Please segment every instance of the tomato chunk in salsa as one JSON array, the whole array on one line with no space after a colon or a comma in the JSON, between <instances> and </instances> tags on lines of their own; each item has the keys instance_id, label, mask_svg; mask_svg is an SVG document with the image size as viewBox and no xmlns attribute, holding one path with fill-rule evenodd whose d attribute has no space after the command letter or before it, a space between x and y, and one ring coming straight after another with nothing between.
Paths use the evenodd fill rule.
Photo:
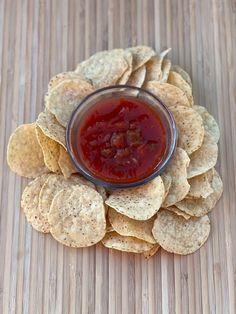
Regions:
<instances>
[{"instance_id":1,"label":"tomato chunk in salsa","mask_svg":"<svg viewBox=\"0 0 236 314\"><path fill-rule=\"evenodd\" d=\"M123 183L134 182L149 176L162 160L166 149L166 132L160 117L156 111L140 99L132 97L120 98L116 98L106 99L98 103L91 108L85 116L77 131L76 140L77 150L84 165L96 177L105 181L116 183Z\"/></svg>"}]
</instances>

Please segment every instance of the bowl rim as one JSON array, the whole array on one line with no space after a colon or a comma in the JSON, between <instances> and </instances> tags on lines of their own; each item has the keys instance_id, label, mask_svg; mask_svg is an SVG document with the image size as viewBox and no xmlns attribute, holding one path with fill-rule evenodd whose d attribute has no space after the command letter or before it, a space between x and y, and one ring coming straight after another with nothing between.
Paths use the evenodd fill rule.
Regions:
<instances>
[{"instance_id":1,"label":"bowl rim","mask_svg":"<svg viewBox=\"0 0 236 314\"><path fill-rule=\"evenodd\" d=\"M143 88L122 84L124 85L113 85L105 87L98 89L91 93L81 100L73 111L70 118L66 128L66 143L67 151L71 160L73 164L80 174L90 181L97 185L103 186L103 187L111 189L120 189L136 187L144 184L152 180L163 173L166 168L171 160L175 150L177 143L177 129L175 120L173 115L168 108L159 97L150 92ZM163 107L169 117L170 122L169 125L172 129L173 134L167 157L164 161L161 161L160 166L148 176L133 182L121 183L105 181L95 176L90 172L89 174L85 171L78 161L76 157L74 156L70 139L71 137L72 124L79 108L91 97L104 91L118 89L122 88L130 89L149 94L152 97Z\"/></svg>"}]
</instances>

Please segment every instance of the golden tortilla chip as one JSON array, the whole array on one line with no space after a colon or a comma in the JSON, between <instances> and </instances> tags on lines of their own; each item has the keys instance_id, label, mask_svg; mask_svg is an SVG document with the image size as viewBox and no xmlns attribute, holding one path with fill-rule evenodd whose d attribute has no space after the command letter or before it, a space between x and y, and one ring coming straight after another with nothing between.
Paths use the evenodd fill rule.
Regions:
<instances>
[{"instance_id":1,"label":"golden tortilla chip","mask_svg":"<svg viewBox=\"0 0 236 314\"><path fill-rule=\"evenodd\" d=\"M52 174L52 175L48 177L41 189L39 197L39 209L41 214L46 218L47 218L50 208L52 202L55 195L61 190L71 186L78 185L83 185L88 186L94 188L95 186L89 181L88 181L81 176L75 175L71 176L69 179L65 179L64 176L60 175Z\"/></svg>"},{"instance_id":2,"label":"golden tortilla chip","mask_svg":"<svg viewBox=\"0 0 236 314\"><path fill-rule=\"evenodd\" d=\"M138 220L147 220L153 216L159 209L163 200L165 192L164 185L162 180L159 175L158 177L144 185L133 188L127 189L120 189L112 191L112 193L105 202L109 206L113 208L118 212L131 218Z\"/></svg>"},{"instance_id":3,"label":"golden tortilla chip","mask_svg":"<svg viewBox=\"0 0 236 314\"><path fill-rule=\"evenodd\" d=\"M172 65L171 68L172 71L176 72L181 75L182 78L188 83L191 88L192 88L192 84L190 76L187 72L178 65Z\"/></svg>"},{"instance_id":4,"label":"golden tortilla chip","mask_svg":"<svg viewBox=\"0 0 236 314\"><path fill-rule=\"evenodd\" d=\"M170 48L162 52L158 55L153 56L145 65L146 67L146 73L145 82L152 81L158 81L161 79L162 75L162 64L163 60L170 50Z\"/></svg>"},{"instance_id":5,"label":"golden tortilla chip","mask_svg":"<svg viewBox=\"0 0 236 314\"><path fill-rule=\"evenodd\" d=\"M80 79L70 79L63 81L52 90L49 94L47 100L45 104L46 108L52 113L53 113L58 121L62 126L66 127L70 119L72 113L84 97L93 92L93 87L89 83L84 80Z\"/></svg>"},{"instance_id":6,"label":"golden tortilla chip","mask_svg":"<svg viewBox=\"0 0 236 314\"><path fill-rule=\"evenodd\" d=\"M210 169L214 167L216 165L218 153L218 148L214 138L206 131L205 132L203 142L201 146L197 151L193 152L190 156L190 162L189 166L187 170L188 176L188 178L191 178L197 176L206 172Z\"/></svg>"},{"instance_id":7,"label":"golden tortilla chip","mask_svg":"<svg viewBox=\"0 0 236 314\"><path fill-rule=\"evenodd\" d=\"M168 207L183 199L187 194L190 188L190 186L187 180L187 168L189 164L189 158L187 154L184 150L180 148L176 148L176 150L171 161L170 162L164 173L165 174L171 176L171 185L169 189L169 191L163 202L162 207Z\"/></svg>"},{"instance_id":8,"label":"golden tortilla chip","mask_svg":"<svg viewBox=\"0 0 236 314\"><path fill-rule=\"evenodd\" d=\"M98 242L104 237L106 231L105 208L104 210L103 200L99 193L93 189L87 186L77 185L79 186L71 186L58 192L55 196L51 205L49 214L48 215L48 219L51 226L50 231L53 237L58 241L65 245L72 247L85 247L93 245Z\"/></svg>"},{"instance_id":9,"label":"golden tortilla chip","mask_svg":"<svg viewBox=\"0 0 236 314\"><path fill-rule=\"evenodd\" d=\"M188 179L189 185L190 183L190 188L189 192L186 197L187 198L200 198L200 197L204 198L208 197L212 192L213 194L213 190L210 183L212 181L213 173L213 169L210 169L210 170L203 174L192 178Z\"/></svg>"},{"instance_id":10,"label":"golden tortilla chip","mask_svg":"<svg viewBox=\"0 0 236 314\"><path fill-rule=\"evenodd\" d=\"M182 90L183 90L187 97L191 106L193 105L193 101L192 90L191 86L185 81L179 73L172 71L170 71L169 74L168 79L168 83L176 86Z\"/></svg>"},{"instance_id":11,"label":"golden tortilla chip","mask_svg":"<svg viewBox=\"0 0 236 314\"><path fill-rule=\"evenodd\" d=\"M48 84L48 92L50 92L52 90L62 82L68 79L77 79L80 77L75 72L71 71L67 72L64 72L57 74L51 78Z\"/></svg>"},{"instance_id":12,"label":"golden tortilla chip","mask_svg":"<svg viewBox=\"0 0 236 314\"><path fill-rule=\"evenodd\" d=\"M21 206L23 209L26 216L27 220L33 227L36 230L44 233L48 233L49 231L49 224L47 218L42 215L39 210L39 197L40 191L43 185L50 175L51 174L45 174L43 175L38 177L33 181L30 182L25 188L22 195Z\"/></svg>"},{"instance_id":13,"label":"golden tortilla chip","mask_svg":"<svg viewBox=\"0 0 236 314\"><path fill-rule=\"evenodd\" d=\"M192 217L186 213L185 212L180 210L180 209L175 206L171 206L166 208L165 209L178 215L179 216L181 216L187 220Z\"/></svg>"},{"instance_id":14,"label":"golden tortilla chip","mask_svg":"<svg viewBox=\"0 0 236 314\"><path fill-rule=\"evenodd\" d=\"M131 75L132 71L132 64L133 58L131 53L127 52L126 51L125 58L125 59L128 65L128 68L126 70L118 80L116 83L118 85L122 85L127 84L127 82L129 79Z\"/></svg>"},{"instance_id":15,"label":"golden tortilla chip","mask_svg":"<svg viewBox=\"0 0 236 314\"><path fill-rule=\"evenodd\" d=\"M210 231L210 221L207 215L200 218L191 218L187 220L182 217L175 214L167 210L162 210L157 213L157 218L154 223L153 231L153 235L156 240L162 248L169 252L184 255L190 254L194 252L200 248L206 241L209 235Z\"/></svg>"},{"instance_id":16,"label":"golden tortilla chip","mask_svg":"<svg viewBox=\"0 0 236 314\"><path fill-rule=\"evenodd\" d=\"M203 142L204 134L204 129L203 122L201 117L194 109L181 106L170 107L170 109L175 119L176 124L178 133L178 146L185 150L189 155L200 148Z\"/></svg>"},{"instance_id":17,"label":"golden tortilla chip","mask_svg":"<svg viewBox=\"0 0 236 314\"><path fill-rule=\"evenodd\" d=\"M108 213L108 217L111 224L114 230L115 231L119 234L123 236L132 236L150 243L156 243L155 239L153 237L152 233L153 223L155 219L155 217L153 217L148 220L143 221L137 220L132 219L119 213L112 208L109 208Z\"/></svg>"},{"instance_id":18,"label":"golden tortilla chip","mask_svg":"<svg viewBox=\"0 0 236 314\"><path fill-rule=\"evenodd\" d=\"M99 52L93 55L88 59L79 64L78 65L75 71L78 75L92 84L95 89L102 88L107 86L116 84L121 77L127 69L128 67L127 59L129 59L130 52L128 52L122 49L114 49L112 50Z\"/></svg>"},{"instance_id":19,"label":"golden tortilla chip","mask_svg":"<svg viewBox=\"0 0 236 314\"><path fill-rule=\"evenodd\" d=\"M136 70L142 66L147 62L155 55L155 51L150 47L146 46L134 46L136 47L131 47L125 50L131 52L131 53L133 57L133 71L135 71Z\"/></svg>"},{"instance_id":20,"label":"golden tortilla chip","mask_svg":"<svg viewBox=\"0 0 236 314\"><path fill-rule=\"evenodd\" d=\"M176 207L190 215L198 217L203 216L211 211L215 206L217 202L220 198L222 194L223 190L223 184L221 179L219 175L214 168L213 173L213 175L211 183L210 183L213 190L214 191L210 195L205 198L187 199L187 198L175 204Z\"/></svg>"},{"instance_id":21,"label":"golden tortilla chip","mask_svg":"<svg viewBox=\"0 0 236 314\"><path fill-rule=\"evenodd\" d=\"M154 244L149 243L134 237L122 236L115 232L108 232L102 240L103 245L108 248L114 249L127 252L138 253L142 253L148 251L153 248Z\"/></svg>"},{"instance_id":22,"label":"golden tortilla chip","mask_svg":"<svg viewBox=\"0 0 236 314\"><path fill-rule=\"evenodd\" d=\"M220 136L220 132L219 127L213 116L209 114L209 113L205 107L195 105L194 107L193 105L193 109L197 111L201 116L202 117L205 130L215 139L216 143L219 141Z\"/></svg>"},{"instance_id":23,"label":"golden tortilla chip","mask_svg":"<svg viewBox=\"0 0 236 314\"><path fill-rule=\"evenodd\" d=\"M144 252L143 253L143 257L144 255L145 259L148 259L156 254L160 247L160 245L158 244L154 245L156 246L152 246L154 247L149 250Z\"/></svg>"},{"instance_id":24,"label":"golden tortilla chip","mask_svg":"<svg viewBox=\"0 0 236 314\"><path fill-rule=\"evenodd\" d=\"M66 179L70 178L73 173L78 173L78 171L73 164L67 151L61 146L60 147L58 163L62 173Z\"/></svg>"},{"instance_id":25,"label":"golden tortilla chip","mask_svg":"<svg viewBox=\"0 0 236 314\"><path fill-rule=\"evenodd\" d=\"M40 113L36 121L36 125L40 127L43 133L48 137L60 144L66 149L66 145L65 141L66 131L64 127L60 125L53 114L48 111L45 111Z\"/></svg>"},{"instance_id":26,"label":"golden tortilla chip","mask_svg":"<svg viewBox=\"0 0 236 314\"><path fill-rule=\"evenodd\" d=\"M171 66L171 60L167 59L164 59L162 63L162 75L160 81L162 83L166 83L168 80L169 75Z\"/></svg>"},{"instance_id":27,"label":"golden tortilla chip","mask_svg":"<svg viewBox=\"0 0 236 314\"><path fill-rule=\"evenodd\" d=\"M57 142L46 136L38 126L36 126L36 134L39 144L41 147L43 154L44 158L44 162L47 168L51 171L56 173L60 173L60 168L58 163L60 146Z\"/></svg>"},{"instance_id":28,"label":"golden tortilla chip","mask_svg":"<svg viewBox=\"0 0 236 314\"><path fill-rule=\"evenodd\" d=\"M30 178L34 178L48 171L44 163L43 153L36 136L35 125L34 123L30 124L24 124L17 127L10 137L8 144L7 151L7 161L9 166L11 170L19 175L24 176Z\"/></svg>"},{"instance_id":29,"label":"golden tortilla chip","mask_svg":"<svg viewBox=\"0 0 236 314\"><path fill-rule=\"evenodd\" d=\"M133 72L132 73L128 80L127 85L132 86L138 87L141 88L144 82L146 73L146 68L144 64L143 66L142 66Z\"/></svg>"},{"instance_id":30,"label":"golden tortilla chip","mask_svg":"<svg viewBox=\"0 0 236 314\"><path fill-rule=\"evenodd\" d=\"M162 102L169 108L175 106L183 106L190 107L189 101L188 100L184 92L175 86L167 83L162 83L155 81L149 81L145 86L146 89L158 97L159 97Z\"/></svg>"}]
</instances>

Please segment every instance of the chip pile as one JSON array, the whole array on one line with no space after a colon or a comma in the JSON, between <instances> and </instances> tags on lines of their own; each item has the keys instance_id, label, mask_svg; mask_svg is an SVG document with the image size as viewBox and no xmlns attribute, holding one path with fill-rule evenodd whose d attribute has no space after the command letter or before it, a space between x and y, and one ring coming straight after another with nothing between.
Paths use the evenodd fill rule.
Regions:
<instances>
[{"instance_id":1,"label":"chip pile","mask_svg":"<svg viewBox=\"0 0 236 314\"><path fill-rule=\"evenodd\" d=\"M74 71L61 73L53 77L48 84L48 91L45 97L45 110L41 112L34 123L21 125L14 131L9 140L7 152L7 160L11 170L19 175L34 179L26 187L23 193L21 205L29 223L38 231L51 234L57 241L74 248L91 246L101 241L105 247L129 252L142 253L146 259L153 256L160 247L169 252L183 255L193 253L204 244L210 234L210 221L207 214L214 208L223 191L223 185L220 177L215 168L218 152L219 128L215 120L204 107L194 104L190 76L180 67L171 63L167 56L170 48L158 54L151 48L143 45L126 49L115 49L96 53L87 60L79 64ZM66 126L75 107L82 99L96 89L117 84L124 84L144 88L160 98L174 115L178 132L178 144L174 155L165 172L147 184L134 188L109 191L100 186L96 186L78 174L68 155L65 142Z\"/></svg>"}]
</instances>

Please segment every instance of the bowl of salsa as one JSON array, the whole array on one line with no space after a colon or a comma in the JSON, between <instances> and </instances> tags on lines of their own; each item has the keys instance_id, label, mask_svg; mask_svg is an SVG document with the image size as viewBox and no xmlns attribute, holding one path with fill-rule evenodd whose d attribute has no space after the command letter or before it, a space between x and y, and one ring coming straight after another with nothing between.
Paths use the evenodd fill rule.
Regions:
<instances>
[{"instance_id":1,"label":"bowl of salsa","mask_svg":"<svg viewBox=\"0 0 236 314\"><path fill-rule=\"evenodd\" d=\"M66 134L66 141L68 152L75 166L82 175L96 184L111 188L127 188L144 184L162 173L170 161L176 146L177 134L175 122L171 113L159 98L144 89L123 85L117 85L104 88L98 90L84 98L74 111L68 124Z\"/></svg>"}]
</instances>

